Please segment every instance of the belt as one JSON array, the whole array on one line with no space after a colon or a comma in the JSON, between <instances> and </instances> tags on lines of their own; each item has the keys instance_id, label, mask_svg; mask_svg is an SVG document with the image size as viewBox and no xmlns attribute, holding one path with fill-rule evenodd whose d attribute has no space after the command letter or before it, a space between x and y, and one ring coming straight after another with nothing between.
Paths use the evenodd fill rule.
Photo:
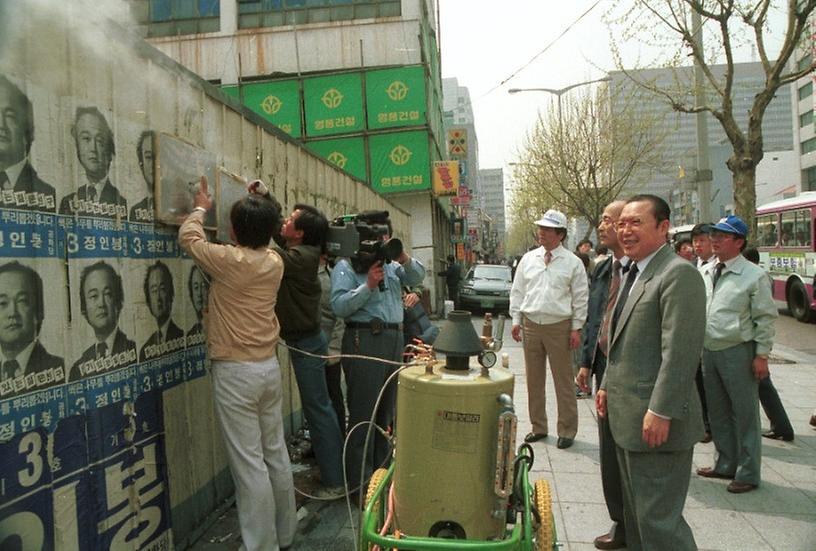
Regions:
<instances>
[{"instance_id":1,"label":"belt","mask_svg":"<svg viewBox=\"0 0 816 551\"><path fill-rule=\"evenodd\" d=\"M403 330L403 323L368 322L347 321L345 324L346 328L355 329L368 329L381 330L385 329L398 330Z\"/></svg>"}]
</instances>

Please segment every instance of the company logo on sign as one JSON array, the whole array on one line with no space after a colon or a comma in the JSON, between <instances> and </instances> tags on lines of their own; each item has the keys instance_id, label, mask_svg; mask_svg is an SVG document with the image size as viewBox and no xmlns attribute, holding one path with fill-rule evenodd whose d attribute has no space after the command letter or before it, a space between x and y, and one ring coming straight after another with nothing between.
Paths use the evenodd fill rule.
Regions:
<instances>
[{"instance_id":1,"label":"company logo on sign","mask_svg":"<svg viewBox=\"0 0 816 551\"><path fill-rule=\"evenodd\" d=\"M398 101L404 100L407 96L409 89L407 85L403 82L398 80L394 81L387 87L386 92L388 96L391 100Z\"/></svg>"},{"instance_id":2,"label":"company logo on sign","mask_svg":"<svg viewBox=\"0 0 816 551\"><path fill-rule=\"evenodd\" d=\"M326 107L330 109L335 109L341 104L344 97L341 92L334 88L330 88L325 92L321 98L321 100Z\"/></svg>"},{"instance_id":3,"label":"company logo on sign","mask_svg":"<svg viewBox=\"0 0 816 551\"><path fill-rule=\"evenodd\" d=\"M327 158L328 161L334 164L340 168L345 168L348 158L341 153L334 150Z\"/></svg>"},{"instance_id":4,"label":"company logo on sign","mask_svg":"<svg viewBox=\"0 0 816 551\"><path fill-rule=\"evenodd\" d=\"M400 166L404 165L409 162L409 161L413 153L403 145L398 145L392 149L389 155L389 159L396 165Z\"/></svg>"},{"instance_id":5,"label":"company logo on sign","mask_svg":"<svg viewBox=\"0 0 816 551\"><path fill-rule=\"evenodd\" d=\"M448 151L450 156L461 156L463 157L467 155L467 134L465 129L453 129L448 131Z\"/></svg>"},{"instance_id":6,"label":"company logo on sign","mask_svg":"<svg viewBox=\"0 0 816 551\"><path fill-rule=\"evenodd\" d=\"M282 101L277 97L271 94L262 100L261 107L266 114L272 115L276 114L281 109L282 105Z\"/></svg>"}]
</instances>

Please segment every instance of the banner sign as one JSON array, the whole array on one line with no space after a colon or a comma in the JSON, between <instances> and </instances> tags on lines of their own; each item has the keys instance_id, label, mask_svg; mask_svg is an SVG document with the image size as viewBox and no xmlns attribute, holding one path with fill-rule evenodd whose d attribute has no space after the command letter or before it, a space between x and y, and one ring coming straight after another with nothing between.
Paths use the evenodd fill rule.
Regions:
<instances>
[{"instance_id":1,"label":"banner sign","mask_svg":"<svg viewBox=\"0 0 816 551\"><path fill-rule=\"evenodd\" d=\"M467 157L467 130L462 128L455 129L449 129L447 132L447 137L448 153L450 157L462 159Z\"/></svg>"},{"instance_id":2,"label":"banner sign","mask_svg":"<svg viewBox=\"0 0 816 551\"><path fill-rule=\"evenodd\" d=\"M305 117L306 121L306 135L311 137L356 132L364 129L364 119L362 95L362 81L360 73L350 73L316 77L303 79Z\"/></svg>"},{"instance_id":3,"label":"banner sign","mask_svg":"<svg viewBox=\"0 0 816 551\"><path fill-rule=\"evenodd\" d=\"M424 67L419 66L371 71L366 73L366 100L368 128L375 129L420 125L426 123L426 103Z\"/></svg>"},{"instance_id":4,"label":"banner sign","mask_svg":"<svg viewBox=\"0 0 816 551\"><path fill-rule=\"evenodd\" d=\"M388 193L409 191L426 190L431 188L430 175L428 133L424 131L414 131L375 135L370 136L369 143L372 179L371 184L373 189L380 193Z\"/></svg>"},{"instance_id":5,"label":"banner sign","mask_svg":"<svg viewBox=\"0 0 816 551\"><path fill-rule=\"evenodd\" d=\"M291 136L298 138L302 136L301 115L301 106L299 84L297 80L291 79L260 83L242 84L240 91L238 86L224 86L221 90L232 97L239 98L239 92L242 97L244 105Z\"/></svg>"},{"instance_id":6,"label":"banner sign","mask_svg":"<svg viewBox=\"0 0 816 551\"><path fill-rule=\"evenodd\" d=\"M367 181L365 146L363 138L359 137L306 142L306 147L316 154L342 169L350 173L361 180Z\"/></svg>"},{"instance_id":7,"label":"banner sign","mask_svg":"<svg viewBox=\"0 0 816 551\"><path fill-rule=\"evenodd\" d=\"M457 195L459 186L459 161L435 161L433 165L433 193L437 196Z\"/></svg>"}]
</instances>

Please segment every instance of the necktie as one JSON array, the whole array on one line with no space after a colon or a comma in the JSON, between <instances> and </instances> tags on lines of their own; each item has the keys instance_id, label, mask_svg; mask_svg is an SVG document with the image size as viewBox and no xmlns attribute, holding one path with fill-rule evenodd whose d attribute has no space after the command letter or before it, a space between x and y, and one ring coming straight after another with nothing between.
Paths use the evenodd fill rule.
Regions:
<instances>
[{"instance_id":1,"label":"necktie","mask_svg":"<svg viewBox=\"0 0 816 551\"><path fill-rule=\"evenodd\" d=\"M87 187L87 200L92 202L96 201L97 191L96 193L96 188L92 185L89 184Z\"/></svg>"},{"instance_id":2,"label":"necktie","mask_svg":"<svg viewBox=\"0 0 816 551\"><path fill-rule=\"evenodd\" d=\"M727 266L721 262L717 264L714 274L712 282L712 288L715 289L718 282L722 274L723 269Z\"/></svg>"},{"instance_id":3,"label":"necktie","mask_svg":"<svg viewBox=\"0 0 816 551\"><path fill-rule=\"evenodd\" d=\"M12 190L13 186L8 177L5 171L0 171L0 189L5 190Z\"/></svg>"},{"instance_id":4,"label":"necktie","mask_svg":"<svg viewBox=\"0 0 816 551\"><path fill-rule=\"evenodd\" d=\"M618 259L613 262L613 268L612 277L609 288L608 299L598 339L598 345L605 356L608 356L609 327L612 316L617 300L617 296L620 289L621 277L621 263ZM622 267L623 274L627 274L629 265Z\"/></svg>"},{"instance_id":5,"label":"necktie","mask_svg":"<svg viewBox=\"0 0 816 551\"><path fill-rule=\"evenodd\" d=\"M161 344L163 341L163 336L161 330L158 330L155 335L157 344Z\"/></svg>"},{"instance_id":6,"label":"necktie","mask_svg":"<svg viewBox=\"0 0 816 551\"><path fill-rule=\"evenodd\" d=\"M10 380L15 378L16 373L20 366L16 359L11 359L3 363L3 380Z\"/></svg>"},{"instance_id":7,"label":"necktie","mask_svg":"<svg viewBox=\"0 0 816 551\"><path fill-rule=\"evenodd\" d=\"M547 251L544 256L544 262L547 267L551 262L553 257L553 256L551 252L549 251Z\"/></svg>"},{"instance_id":8,"label":"necktie","mask_svg":"<svg viewBox=\"0 0 816 551\"><path fill-rule=\"evenodd\" d=\"M616 303L610 328L611 334L614 334L618 320L621 314L630 292L638 273L638 267L636 263L632 263L628 273L626 281L622 290Z\"/></svg>"},{"instance_id":9,"label":"necktie","mask_svg":"<svg viewBox=\"0 0 816 551\"><path fill-rule=\"evenodd\" d=\"M106 343L105 342L101 342L96 344L96 351L97 359L100 359L105 357L107 353L108 348Z\"/></svg>"}]
</instances>

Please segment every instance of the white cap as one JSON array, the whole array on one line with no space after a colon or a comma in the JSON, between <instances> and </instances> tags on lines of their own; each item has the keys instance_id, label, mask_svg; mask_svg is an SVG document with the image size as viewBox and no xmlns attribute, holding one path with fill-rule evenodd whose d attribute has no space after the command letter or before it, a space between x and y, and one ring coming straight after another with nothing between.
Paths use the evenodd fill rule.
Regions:
<instances>
[{"instance_id":1,"label":"white cap","mask_svg":"<svg viewBox=\"0 0 816 551\"><path fill-rule=\"evenodd\" d=\"M543 217L535 222L536 225L544 227L557 228L562 228L566 229L567 225L567 219L564 214L554 209L550 209L545 213Z\"/></svg>"}]
</instances>

